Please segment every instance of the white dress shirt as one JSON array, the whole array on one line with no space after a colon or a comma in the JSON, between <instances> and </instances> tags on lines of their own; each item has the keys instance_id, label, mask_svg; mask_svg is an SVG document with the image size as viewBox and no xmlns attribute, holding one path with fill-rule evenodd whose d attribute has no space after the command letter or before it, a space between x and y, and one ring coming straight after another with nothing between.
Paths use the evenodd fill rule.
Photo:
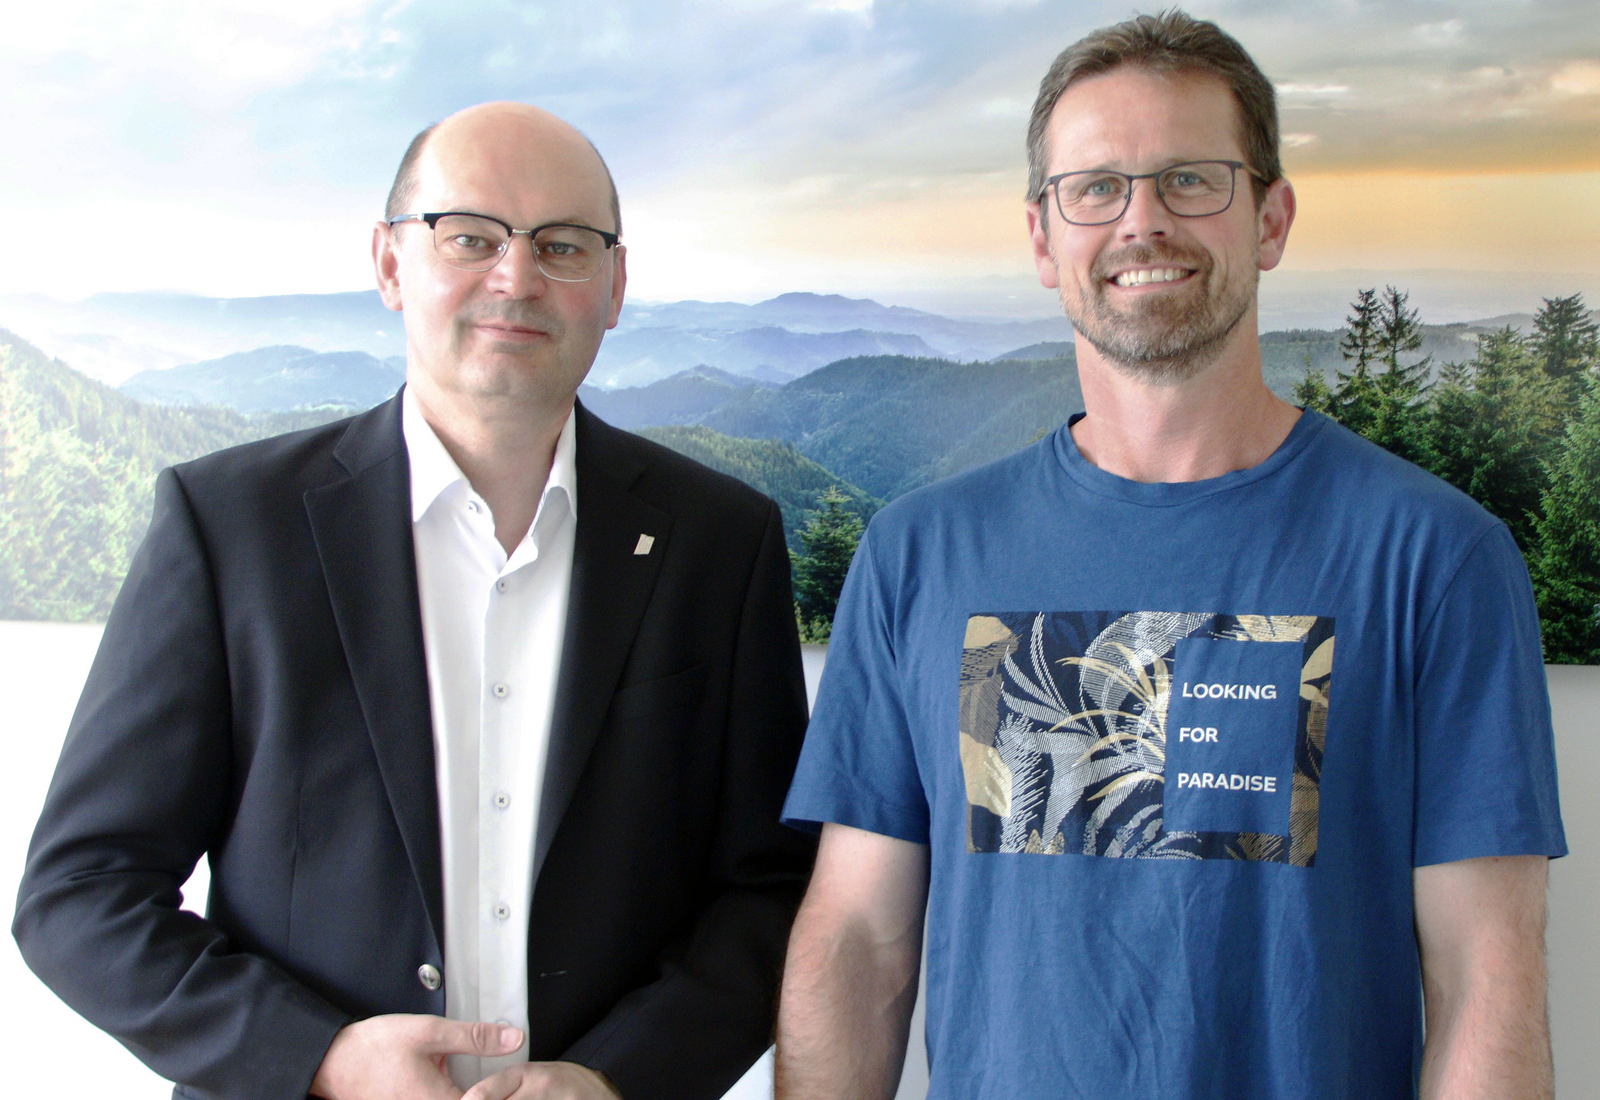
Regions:
<instances>
[{"instance_id":1,"label":"white dress shirt","mask_svg":"<svg viewBox=\"0 0 1600 1100\"><path fill-rule=\"evenodd\" d=\"M559 437L552 466L532 526L509 558L495 536L494 518L424 418L409 387L403 397L403 431L410 462L413 531L436 765L443 875L446 1016L453 1020L496 1021L528 1029L527 954L535 837L566 618L576 522L575 423L570 415ZM526 1044L518 1053L501 1057L451 1056L450 1076L461 1089L527 1058Z\"/></svg>"}]
</instances>

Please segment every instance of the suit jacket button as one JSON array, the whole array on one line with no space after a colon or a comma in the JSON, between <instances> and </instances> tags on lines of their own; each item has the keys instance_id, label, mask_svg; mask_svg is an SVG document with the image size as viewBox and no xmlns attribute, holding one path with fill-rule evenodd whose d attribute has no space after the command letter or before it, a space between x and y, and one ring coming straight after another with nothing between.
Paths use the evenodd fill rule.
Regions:
<instances>
[{"instance_id":1,"label":"suit jacket button","mask_svg":"<svg viewBox=\"0 0 1600 1100\"><path fill-rule=\"evenodd\" d=\"M439 970L431 964L422 964L417 971L417 976L420 983L428 990L435 991L442 986L442 977Z\"/></svg>"}]
</instances>

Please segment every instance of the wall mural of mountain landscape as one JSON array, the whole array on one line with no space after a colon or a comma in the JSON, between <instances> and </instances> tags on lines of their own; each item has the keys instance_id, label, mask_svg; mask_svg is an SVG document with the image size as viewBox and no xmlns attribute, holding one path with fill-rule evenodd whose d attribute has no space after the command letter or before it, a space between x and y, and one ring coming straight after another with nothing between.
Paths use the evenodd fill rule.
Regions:
<instances>
[{"instance_id":1,"label":"wall mural of mountain landscape","mask_svg":"<svg viewBox=\"0 0 1600 1100\"><path fill-rule=\"evenodd\" d=\"M368 292L227 300L172 294L101 294L74 304L18 295L0 301L0 440L0 618L76 621L103 619L148 519L150 484L159 468L215 449L349 415L390 397L404 376L401 320ZM1037 439L1082 407L1069 325L1064 319L970 320L841 296L789 293L757 304L694 302L629 304L579 396L597 414L747 482L780 502L791 549L805 554L805 531L827 513L865 522L881 504L919 486L1002 457ZM1429 326L1394 292L1355 295L1347 327L1264 332L1261 345L1267 382L1281 397L1320 409L1466 489L1511 525L1535 574L1550 661L1600 664L1600 400L1594 320L1577 296L1475 323Z\"/></svg>"}]
</instances>

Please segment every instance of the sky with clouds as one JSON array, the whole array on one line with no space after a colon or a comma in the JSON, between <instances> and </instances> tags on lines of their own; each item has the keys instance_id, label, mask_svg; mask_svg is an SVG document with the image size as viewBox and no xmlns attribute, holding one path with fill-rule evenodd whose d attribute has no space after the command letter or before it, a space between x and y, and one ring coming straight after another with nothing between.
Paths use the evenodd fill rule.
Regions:
<instances>
[{"instance_id":1,"label":"sky with clouds","mask_svg":"<svg viewBox=\"0 0 1600 1100\"><path fill-rule=\"evenodd\" d=\"M471 102L511 97L541 104L580 126L606 155L621 188L634 294L648 299L757 298L790 289L859 293L1024 277L1030 268L1021 212L1026 112L1054 53L1083 33L1131 14L1126 0L926 0L699 0L315 0L48 0L12 11L0 49L0 198L11 211L0 245L0 290L77 297L103 290L176 289L228 296L361 289L372 285L366 241L401 151L416 130ZM1278 86L1287 169L1302 201L1286 267L1600 273L1600 25L1588 0L1198 0L1187 9L1235 33Z\"/></svg>"}]
</instances>

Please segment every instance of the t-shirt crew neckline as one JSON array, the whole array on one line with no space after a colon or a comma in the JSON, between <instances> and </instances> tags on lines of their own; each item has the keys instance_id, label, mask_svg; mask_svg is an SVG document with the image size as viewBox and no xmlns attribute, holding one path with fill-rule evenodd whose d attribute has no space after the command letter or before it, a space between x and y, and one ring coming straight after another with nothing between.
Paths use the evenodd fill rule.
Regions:
<instances>
[{"instance_id":1,"label":"t-shirt crew neckline","mask_svg":"<svg viewBox=\"0 0 1600 1100\"><path fill-rule=\"evenodd\" d=\"M1083 456L1071 434L1071 427L1087 414L1076 413L1054 433L1054 451L1064 471L1084 489L1101 496L1144 507L1172 507L1243 487L1270 476L1292 461L1329 422L1327 418L1310 410L1303 410L1288 435L1273 453L1258 465L1212 478L1186 482L1138 482L1100 469Z\"/></svg>"}]
</instances>

